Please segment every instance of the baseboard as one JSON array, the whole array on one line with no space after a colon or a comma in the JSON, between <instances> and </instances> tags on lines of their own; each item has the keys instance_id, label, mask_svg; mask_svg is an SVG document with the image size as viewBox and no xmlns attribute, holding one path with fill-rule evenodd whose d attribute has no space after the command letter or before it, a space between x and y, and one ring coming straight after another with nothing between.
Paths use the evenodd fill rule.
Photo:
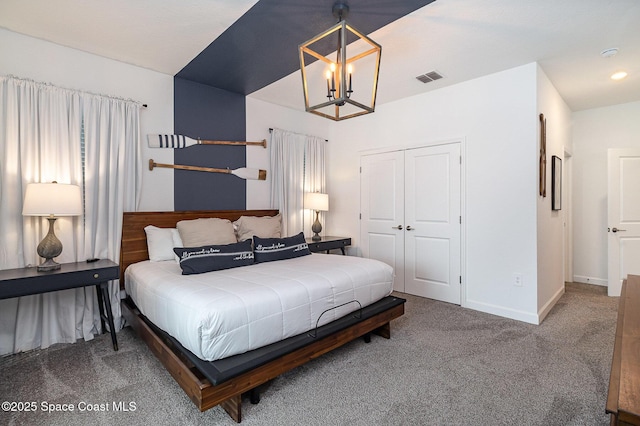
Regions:
<instances>
[{"instance_id":1,"label":"baseboard","mask_svg":"<svg viewBox=\"0 0 640 426\"><path fill-rule=\"evenodd\" d=\"M607 279L603 279L591 277L577 275L573 275L573 282L576 282L588 284L598 285L606 287L608 286L608 281Z\"/></svg>"},{"instance_id":2,"label":"baseboard","mask_svg":"<svg viewBox=\"0 0 640 426\"><path fill-rule=\"evenodd\" d=\"M561 287L545 305L540 309L538 313L539 323L543 323L542 322L548 314L565 292L565 287L563 284Z\"/></svg>"},{"instance_id":3,"label":"baseboard","mask_svg":"<svg viewBox=\"0 0 640 426\"><path fill-rule=\"evenodd\" d=\"M467 308L503 317L537 325L539 324L539 319L537 314L518 310L511 309L472 300L467 299L465 306Z\"/></svg>"}]
</instances>

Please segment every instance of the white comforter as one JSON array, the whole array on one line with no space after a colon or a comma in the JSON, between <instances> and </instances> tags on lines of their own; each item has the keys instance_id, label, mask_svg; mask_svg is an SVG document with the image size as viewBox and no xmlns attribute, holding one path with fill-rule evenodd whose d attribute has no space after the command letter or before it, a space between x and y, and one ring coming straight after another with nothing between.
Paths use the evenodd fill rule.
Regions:
<instances>
[{"instance_id":1,"label":"white comforter","mask_svg":"<svg viewBox=\"0 0 640 426\"><path fill-rule=\"evenodd\" d=\"M125 288L142 313L155 324L178 340L182 345L203 360L214 360L245 352L314 329L321 313L328 309L355 300L366 306L390 294L392 290L393 269L386 264L375 260L349 256L313 254L307 256L194 275L182 275L179 265L175 261L155 262L146 261L131 265L125 272ZM358 303L349 303L322 315L319 325L326 324L359 308Z\"/></svg>"}]
</instances>

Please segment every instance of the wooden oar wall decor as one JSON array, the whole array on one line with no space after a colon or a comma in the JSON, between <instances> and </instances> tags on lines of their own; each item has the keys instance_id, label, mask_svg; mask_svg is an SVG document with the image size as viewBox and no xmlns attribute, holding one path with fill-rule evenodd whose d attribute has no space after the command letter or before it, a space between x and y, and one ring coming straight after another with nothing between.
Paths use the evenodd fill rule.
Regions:
<instances>
[{"instance_id":1,"label":"wooden oar wall decor","mask_svg":"<svg viewBox=\"0 0 640 426\"><path fill-rule=\"evenodd\" d=\"M157 148L180 149L195 145L227 145L250 146L261 146L266 149L266 139L258 142L244 141L209 140L195 139L182 135L175 135L147 134L148 147L153 148ZM170 168L193 171L211 172L215 173L232 174L243 179L262 180L266 180L266 170L246 168L239 168L234 170L197 166L179 165L156 163L151 158L149 161L149 170L153 170L154 167Z\"/></svg>"},{"instance_id":2,"label":"wooden oar wall decor","mask_svg":"<svg viewBox=\"0 0 640 426\"><path fill-rule=\"evenodd\" d=\"M198 166L180 165L156 163L151 158L149 161L149 170L153 171L154 167L169 168L193 171L211 172L215 173L232 174L243 179L258 180L266 180L266 170L247 168L240 168L232 170L230 169L224 169Z\"/></svg>"},{"instance_id":3,"label":"wooden oar wall decor","mask_svg":"<svg viewBox=\"0 0 640 426\"><path fill-rule=\"evenodd\" d=\"M147 135L148 145L151 148L163 148L176 149L185 148L194 145L229 145L252 146L261 146L266 149L266 140L264 139L258 142L236 141L214 140L209 140L195 139L182 135L171 135L149 134Z\"/></svg>"}]
</instances>

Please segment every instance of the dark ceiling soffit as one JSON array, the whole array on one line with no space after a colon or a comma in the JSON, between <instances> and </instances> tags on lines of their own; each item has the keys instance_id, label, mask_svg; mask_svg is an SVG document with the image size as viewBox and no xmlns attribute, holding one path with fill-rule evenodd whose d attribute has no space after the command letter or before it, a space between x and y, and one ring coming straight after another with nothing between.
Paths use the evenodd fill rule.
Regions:
<instances>
[{"instance_id":1,"label":"dark ceiling soffit","mask_svg":"<svg viewBox=\"0 0 640 426\"><path fill-rule=\"evenodd\" d=\"M178 73L177 77L237 93L247 95L268 85L286 76L299 69L298 45L325 30L337 22L330 11L335 0L260 0L249 10ZM348 0L350 11L347 19L352 25L365 34L369 34L386 25L414 11L431 3L436 0ZM326 54L332 51L327 49Z\"/></svg>"}]
</instances>

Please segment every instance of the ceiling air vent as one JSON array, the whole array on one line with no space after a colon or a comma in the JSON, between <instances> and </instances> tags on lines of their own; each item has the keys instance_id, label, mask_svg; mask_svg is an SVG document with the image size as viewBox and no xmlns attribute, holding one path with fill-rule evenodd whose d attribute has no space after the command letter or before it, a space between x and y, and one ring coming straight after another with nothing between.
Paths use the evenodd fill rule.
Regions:
<instances>
[{"instance_id":1,"label":"ceiling air vent","mask_svg":"<svg viewBox=\"0 0 640 426\"><path fill-rule=\"evenodd\" d=\"M426 73L422 75L417 76L416 78L423 83L426 83L430 82L443 78L443 76L436 71L432 71Z\"/></svg>"}]
</instances>

